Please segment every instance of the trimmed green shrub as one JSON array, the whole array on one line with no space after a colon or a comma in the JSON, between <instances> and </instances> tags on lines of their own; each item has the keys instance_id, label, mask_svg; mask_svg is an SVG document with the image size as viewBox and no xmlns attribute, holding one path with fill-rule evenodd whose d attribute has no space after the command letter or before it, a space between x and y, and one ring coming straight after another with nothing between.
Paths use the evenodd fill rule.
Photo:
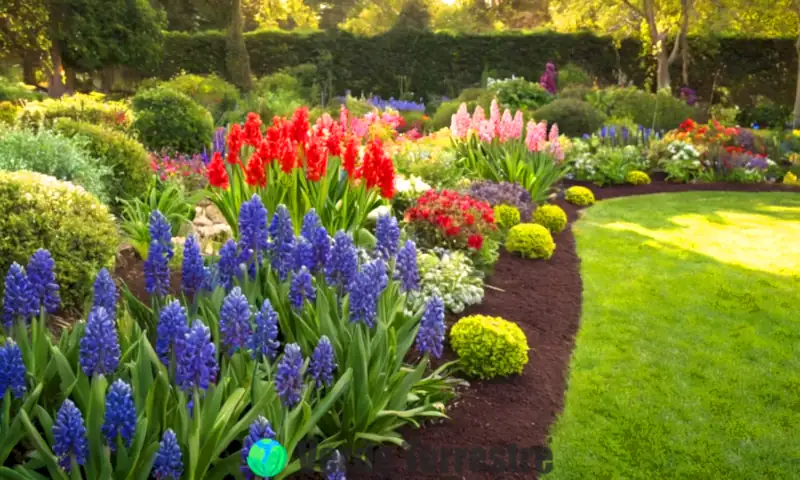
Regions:
<instances>
[{"instance_id":1,"label":"trimmed green shrub","mask_svg":"<svg viewBox=\"0 0 800 480\"><path fill-rule=\"evenodd\" d=\"M556 205L547 204L538 206L533 216L533 219L535 223L543 226L548 229L551 233L556 234L561 232L566 228L568 220L566 214L562 208Z\"/></svg>"},{"instance_id":2,"label":"trimmed green shrub","mask_svg":"<svg viewBox=\"0 0 800 480\"><path fill-rule=\"evenodd\" d=\"M765 128L782 129L789 121L791 116L792 110L789 105L782 105L771 100L765 96L759 95L756 99L754 107L743 109L739 114L739 121L746 126L757 124L761 128Z\"/></svg>"},{"instance_id":3,"label":"trimmed green shrub","mask_svg":"<svg viewBox=\"0 0 800 480\"><path fill-rule=\"evenodd\" d=\"M682 100L666 93L654 94L632 87L627 88L611 88L600 91L598 98L605 96L602 101L605 106L601 109L609 116L619 118L628 118L637 124L665 131L677 128L683 121L696 115L697 111Z\"/></svg>"},{"instance_id":4,"label":"trimmed green shrub","mask_svg":"<svg viewBox=\"0 0 800 480\"><path fill-rule=\"evenodd\" d=\"M518 253L524 258L533 259L538 258L547 259L551 258L556 247L551 234L549 230L542 225L526 223L515 226L509 230L506 240L506 249L512 253Z\"/></svg>"},{"instance_id":5,"label":"trimmed green shrub","mask_svg":"<svg viewBox=\"0 0 800 480\"><path fill-rule=\"evenodd\" d=\"M139 197L146 192L152 175L148 153L142 145L133 139L119 132L106 129L102 127L69 119L60 119L55 125L55 130L68 137L74 137L84 140L84 149L91 155L111 170L112 174L107 183L107 191L110 198L115 204L118 199L125 200Z\"/></svg>"},{"instance_id":6,"label":"trimmed green shrub","mask_svg":"<svg viewBox=\"0 0 800 480\"><path fill-rule=\"evenodd\" d=\"M487 89L481 88L466 88L461 92L456 100L460 102L464 102L477 101L483 98L487 95L491 96L492 95Z\"/></svg>"},{"instance_id":7,"label":"trimmed green shrub","mask_svg":"<svg viewBox=\"0 0 800 480\"><path fill-rule=\"evenodd\" d=\"M507 230L519 224L521 220L521 216L520 212L516 207L508 205L498 205L494 207L495 223L503 230Z\"/></svg>"},{"instance_id":8,"label":"trimmed green shrub","mask_svg":"<svg viewBox=\"0 0 800 480\"><path fill-rule=\"evenodd\" d=\"M79 185L105 202L108 198L106 186L111 170L90 156L85 147L85 140L71 139L48 130L33 131L18 129L10 129L0 133L0 170L13 171L27 170L52 176L60 180L68 181Z\"/></svg>"},{"instance_id":9,"label":"trimmed green shrub","mask_svg":"<svg viewBox=\"0 0 800 480\"><path fill-rule=\"evenodd\" d=\"M572 87L591 87L592 83L592 78L586 71L579 66L573 63L569 63L561 67L558 68L558 84L559 92L563 92L564 89Z\"/></svg>"},{"instance_id":10,"label":"trimmed green shrub","mask_svg":"<svg viewBox=\"0 0 800 480\"><path fill-rule=\"evenodd\" d=\"M133 108L136 114L136 119L133 126L143 144L149 149L155 151L165 150L184 153L197 153L208 147L212 140L214 124L210 112L184 94L165 87L159 87L139 92L133 99Z\"/></svg>"},{"instance_id":11,"label":"trimmed green shrub","mask_svg":"<svg viewBox=\"0 0 800 480\"><path fill-rule=\"evenodd\" d=\"M601 112L597 110L590 104L584 101L573 99L558 99L533 112L533 116L538 121L546 120L549 124L556 123L558 125L560 133L573 137L578 137L584 134L590 134L600 128L605 120L606 116Z\"/></svg>"},{"instance_id":12,"label":"trimmed green shrub","mask_svg":"<svg viewBox=\"0 0 800 480\"><path fill-rule=\"evenodd\" d=\"M8 101L0 101L0 124L9 125L14 125L16 122L17 115L20 109L22 108L13 103Z\"/></svg>"},{"instance_id":13,"label":"trimmed green shrub","mask_svg":"<svg viewBox=\"0 0 800 480\"><path fill-rule=\"evenodd\" d=\"M101 124L115 129L126 130L130 127L132 120L131 112L126 105L120 102L104 102L103 94L94 93L90 94L77 94L70 96L65 96L58 99L46 99L39 102L28 102L19 116L19 124L24 127L37 128L41 126L51 127L57 118L66 118L98 125Z\"/></svg>"},{"instance_id":14,"label":"trimmed green shrub","mask_svg":"<svg viewBox=\"0 0 800 480\"><path fill-rule=\"evenodd\" d=\"M13 172L0 172L0 211L5 212L0 217L0 272L6 272L14 261L23 265L37 249L44 248L50 251L56 264L56 274L64 307L68 309L81 308L89 298L96 273L103 267L112 267L119 243L119 236L114 220L107 207L100 203L97 198L76 185L59 181L52 177L27 171Z\"/></svg>"},{"instance_id":15,"label":"trimmed green shrub","mask_svg":"<svg viewBox=\"0 0 800 480\"><path fill-rule=\"evenodd\" d=\"M441 103L431 119L431 125L434 130L438 130L443 128L450 127L453 115L457 112L462 102L458 100L448 101ZM468 107L471 112L474 108L474 103L471 107L468 101Z\"/></svg>"},{"instance_id":16,"label":"trimmed green shrub","mask_svg":"<svg viewBox=\"0 0 800 480\"><path fill-rule=\"evenodd\" d=\"M38 100L42 98L42 95L28 88L25 84L12 81L4 77L0 76L0 102L21 100L30 101Z\"/></svg>"},{"instance_id":17,"label":"trimmed green shrub","mask_svg":"<svg viewBox=\"0 0 800 480\"><path fill-rule=\"evenodd\" d=\"M595 198L593 192L588 188L580 186L574 186L567 189L565 196L565 200L579 206L588 206L595 203Z\"/></svg>"},{"instance_id":18,"label":"trimmed green shrub","mask_svg":"<svg viewBox=\"0 0 800 480\"><path fill-rule=\"evenodd\" d=\"M559 91L558 97L562 99L570 99L585 100L593 92L593 88L579 85L571 85L566 87Z\"/></svg>"},{"instance_id":19,"label":"trimmed green shrub","mask_svg":"<svg viewBox=\"0 0 800 480\"><path fill-rule=\"evenodd\" d=\"M646 185L651 183L651 179L647 173L635 170L628 173L625 181L633 185Z\"/></svg>"},{"instance_id":20,"label":"trimmed green shrub","mask_svg":"<svg viewBox=\"0 0 800 480\"><path fill-rule=\"evenodd\" d=\"M205 76L190 74L182 74L162 84L166 87L189 96L193 100L208 110L216 121L220 120L225 112L233 110L241 99L238 89L232 84L213 74Z\"/></svg>"},{"instance_id":21,"label":"trimmed green shrub","mask_svg":"<svg viewBox=\"0 0 800 480\"><path fill-rule=\"evenodd\" d=\"M528 353L529 347L524 333L518 325L498 317L493 317L481 315L474 315L461 318L452 328L450 334L450 343L454 351L460 358L460 365L467 374L483 379L487 379L522 373L528 361Z\"/></svg>"},{"instance_id":22,"label":"trimmed green shrub","mask_svg":"<svg viewBox=\"0 0 800 480\"><path fill-rule=\"evenodd\" d=\"M535 110L551 102L555 97L542 87L539 83L528 81L523 78L514 78L504 80L496 81L489 86L489 91L497 98L498 102L503 108L507 108L513 111L520 109L525 110Z\"/></svg>"}]
</instances>

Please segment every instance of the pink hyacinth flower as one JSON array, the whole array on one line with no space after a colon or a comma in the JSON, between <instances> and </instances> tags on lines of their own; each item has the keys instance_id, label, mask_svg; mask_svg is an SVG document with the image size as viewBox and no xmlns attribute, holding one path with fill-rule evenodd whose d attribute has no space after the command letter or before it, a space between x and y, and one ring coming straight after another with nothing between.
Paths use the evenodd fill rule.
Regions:
<instances>
[{"instance_id":1,"label":"pink hyacinth flower","mask_svg":"<svg viewBox=\"0 0 800 480\"><path fill-rule=\"evenodd\" d=\"M559 137L559 130L557 124L554 123L551 128L549 136L549 141L552 142L557 142Z\"/></svg>"},{"instance_id":2,"label":"pink hyacinth flower","mask_svg":"<svg viewBox=\"0 0 800 480\"><path fill-rule=\"evenodd\" d=\"M459 108L456 114L451 117L451 135L457 138L466 138L472 121L467 109L466 103L462 103Z\"/></svg>"},{"instance_id":3,"label":"pink hyacinth flower","mask_svg":"<svg viewBox=\"0 0 800 480\"><path fill-rule=\"evenodd\" d=\"M486 142L491 142L493 139L495 134L495 130L494 126L490 120L485 120L479 125L478 132L479 137L481 141Z\"/></svg>"},{"instance_id":4,"label":"pink hyacinth flower","mask_svg":"<svg viewBox=\"0 0 800 480\"><path fill-rule=\"evenodd\" d=\"M523 128L524 124L524 121L522 112L518 110L515 115L513 122L512 135L511 133L512 138L519 139L522 135Z\"/></svg>"},{"instance_id":5,"label":"pink hyacinth flower","mask_svg":"<svg viewBox=\"0 0 800 480\"><path fill-rule=\"evenodd\" d=\"M510 111L506 109L502 117L498 127L498 135L500 142L505 142L512 138L513 138L513 120L511 116Z\"/></svg>"},{"instance_id":6,"label":"pink hyacinth flower","mask_svg":"<svg viewBox=\"0 0 800 480\"><path fill-rule=\"evenodd\" d=\"M347 131L348 126L348 122L349 112L345 106L341 105L339 117L339 123L343 131Z\"/></svg>"},{"instance_id":7,"label":"pink hyacinth flower","mask_svg":"<svg viewBox=\"0 0 800 480\"><path fill-rule=\"evenodd\" d=\"M543 121L536 125L534 121L529 121L527 128L526 145L529 151L534 152L540 152L545 146L547 127L546 122Z\"/></svg>"},{"instance_id":8,"label":"pink hyacinth flower","mask_svg":"<svg viewBox=\"0 0 800 480\"><path fill-rule=\"evenodd\" d=\"M490 109L490 120L495 124L499 123L501 117L500 110L497 100L493 99Z\"/></svg>"},{"instance_id":9,"label":"pink hyacinth flower","mask_svg":"<svg viewBox=\"0 0 800 480\"><path fill-rule=\"evenodd\" d=\"M481 124L485 122L485 111L481 106L477 106L474 112L472 117L471 130L478 132L480 129Z\"/></svg>"}]
</instances>

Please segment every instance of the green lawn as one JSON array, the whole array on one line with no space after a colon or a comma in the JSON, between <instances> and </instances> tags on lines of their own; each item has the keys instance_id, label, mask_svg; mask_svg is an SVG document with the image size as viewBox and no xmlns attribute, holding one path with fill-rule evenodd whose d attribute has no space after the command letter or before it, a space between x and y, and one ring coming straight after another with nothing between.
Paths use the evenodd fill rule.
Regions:
<instances>
[{"instance_id":1,"label":"green lawn","mask_svg":"<svg viewBox=\"0 0 800 480\"><path fill-rule=\"evenodd\" d=\"M584 290L582 320L571 362L565 408L552 431L553 471L546 479L779 479L800 478L800 195L788 193L765 194L696 192L623 198L601 202L589 209L575 227Z\"/></svg>"}]
</instances>

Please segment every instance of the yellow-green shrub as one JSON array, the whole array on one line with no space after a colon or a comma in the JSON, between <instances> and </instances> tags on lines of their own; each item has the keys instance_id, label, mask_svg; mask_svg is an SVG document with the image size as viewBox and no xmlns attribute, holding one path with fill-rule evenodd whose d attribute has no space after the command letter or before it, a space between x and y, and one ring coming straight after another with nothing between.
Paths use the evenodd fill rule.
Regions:
<instances>
[{"instance_id":1,"label":"yellow-green shrub","mask_svg":"<svg viewBox=\"0 0 800 480\"><path fill-rule=\"evenodd\" d=\"M126 105L120 102L104 101L103 94L93 93L91 94L77 94L70 96L65 96L58 99L47 99L37 102L30 102L25 105L18 119L20 125L30 128L37 128L41 125L48 127L52 126L56 119L63 118L70 118L74 120L86 122L97 125L103 125L124 131L130 127L132 120L131 112Z\"/></svg>"},{"instance_id":2,"label":"yellow-green shrub","mask_svg":"<svg viewBox=\"0 0 800 480\"><path fill-rule=\"evenodd\" d=\"M516 207L508 205L496 205L494 208L495 223L503 230L507 230L519 224L521 220L521 216L520 212Z\"/></svg>"},{"instance_id":3,"label":"yellow-green shrub","mask_svg":"<svg viewBox=\"0 0 800 480\"><path fill-rule=\"evenodd\" d=\"M529 349L525 335L518 325L498 317L492 317L480 315L475 315L462 318L452 327L450 334L450 344L454 351L460 358L460 364L466 373L484 379L515 374L521 374L528 361L528 353Z\"/></svg>"},{"instance_id":4,"label":"yellow-green shrub","mask_svg":"<svg viewBox=\"0 0 800 480\"><path fill-rule=\"evenodd\" d=\"M577 186L572 186L566 192L565 199L569 202L579 206L585 206L592 205L595 201L595 197L591 190L585 187Z\"/></svg>"},{"instance_id":5,"label":"yellow-green shrub","mask_svg":"<svg viewBox=\"0 0 800 480\"><path fill-rule=\"evenodd\" d=\"M10 125L14 125L16 121L17 113L22 108L12 102L4 101L0 101L0 124Z\"/></svg>"},{"instance_id":6,"label":"yellow-green shrub","mask_svg":"<svg viewBox=\"0 0 800 480\"><path fill-rule=\"evenodd\" d=\"M644 172L635 170L630 172L626 176L626 182L627 182L633 185L646 185L651 183L651 178Z\"/></svg>"},{"instance_id":7,"label":"yellow-green shrub","mask_svg":"<svg viewBox=\"0 0 800 480\"><path fill-rule=\"evenodd\" d=\"M60 292L64 308L81 307L90 294L95 275L103 267L112 267L119 243L119 236L113 217L106 206L82 188L49 176L27 171L9 172L0 171L0 230L0 272L6 273L13 262L25 264L30 255L40 248L48 249L56 263L56 276L61 287Z\"/></svg>"},{"instance_id":8,"label":"yellow-green shrub","mask_svg":"<svg viewBox=\"0 0 800 480\"><path fill-rule=\"evenodd\" d=\"M556 205L545 204L538 207L535 212L533 218L534 222L545 227L551 232L555 234L562 232L566 228L568 220L566 214L563 209Z\"/></svg>"},{"instance_id":9,"label":"yellow-green shrub","mask_svg":"<svg viewBox=\"0 0 800 480\"><path fill-rule=\"evenodd\" d=\"M549 230L541 225L535 224L521 224L511 228L506 238L506 247L509 252L520 254L524 258L532 259L537 258L547 259L551 258L555 249L555 244Z\"/></svg>"},{"instance_id":10,"label":"yellow-green shrub","mask_svg":"<svg viewBox=\"0 0 800 480\"><path fill-rule=\"evenodd\" d=\"M111 169L112 173L111 177L107 184L107 192L112 202L137 198L145 194L153 174L148 154L143 145L122 133L95 125L64 118L55 123L54 130L70 138L76 137L84 141L83 148L92 156Z\"/></svg>"}]
</instances>

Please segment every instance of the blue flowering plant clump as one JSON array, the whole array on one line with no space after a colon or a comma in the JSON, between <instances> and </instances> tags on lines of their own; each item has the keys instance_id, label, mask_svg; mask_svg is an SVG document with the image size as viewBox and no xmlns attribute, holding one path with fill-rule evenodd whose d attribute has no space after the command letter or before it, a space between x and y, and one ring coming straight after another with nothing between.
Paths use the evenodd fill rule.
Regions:
<instances>
[{"instance_id":1,"label":"blue flowering plant clump","mask_svg":"<svg viewBox=\"0 0 800 480\"><path fill-rule=\"evenodd\" d=\"M457 381L449 375L450 363L428 374L429 357L441 357L445 328L442 301L412 302L421 285L414 242L401 242L400 228L393 216L379 216L374 236L375 243L367 258L359 254L352 236L344 231L329 234L313 209L308 211L297 226L284 206L268 213L257 194L242 204L238 225L239 235L224 245L213 268L218 274L218 281L201 289L185 290L175 300L155 290L149 306L127 293L126 300L140 325L158 325L152 331L157 353L167 371L177 373L180 388L188 398L196 391L201 392L195 405L205 408L204 392L213 390L216 383L234 381L251 389L251 405L266 403L273 412L293 411L306 405L311 408L335 396L315 427L324 440L333 438L352 449L362 445L364 437L394 439L396 428L416 418L444 415L431 405L449 400ZM265 415L290 455L297 442L284 443L285 422L299 420L292 416ZM191 367L203 373L186 384L180 350L191 348ZM197 315L203 327L188 324ZM186 337L183 347L175 338ZM384 405L381 411L367 406ZM416 363L408 364L406 358L414 358Z\"/></svg>"},{"instance_id":2,"label":"blue flowering plant clump","mask_svg":"<svg viewBox=\"0 0 800 480\"><path fill-rule=\"evenodd\" d=\"M301 470L296 448L309 440L321 446L313 459L319 472L328 472L334 450L354 451L371 443L398 443L400 427L445 415L442 406L452 398L459 381L451 376L452 362L430 369L430 359L442 356L445 331L443 303L435 297L424 303L408 300L420 287L415 244L402 241L395 219L380 217L373 249L359 252L349 232L327 232L313 210L307 212L298 229L283 207L268 213L255 195L243 207L237 237L226 244L217 258L204 258L189 239L183 259L180 291L169 282L172 234L156 211L151 218L151 242L144 273L149 301L142 302L122 287L122 299L109 272L101 269L94 283L94 299L84 320L61 333L57 341L44 327L48 314L56 308L59 290L51 271L59 269L39 252L27 267L16 265L7 273L0 344L0 404L0 465L7 465L8 453L21 446L37 450L12 469L24 478L105 478L254 478L246 462L250 447L263 438L273 439L286 449L289 464L276 478L283 478ZM1 466L0 479L11 469Z\"/></svg>"}]
</instances>

